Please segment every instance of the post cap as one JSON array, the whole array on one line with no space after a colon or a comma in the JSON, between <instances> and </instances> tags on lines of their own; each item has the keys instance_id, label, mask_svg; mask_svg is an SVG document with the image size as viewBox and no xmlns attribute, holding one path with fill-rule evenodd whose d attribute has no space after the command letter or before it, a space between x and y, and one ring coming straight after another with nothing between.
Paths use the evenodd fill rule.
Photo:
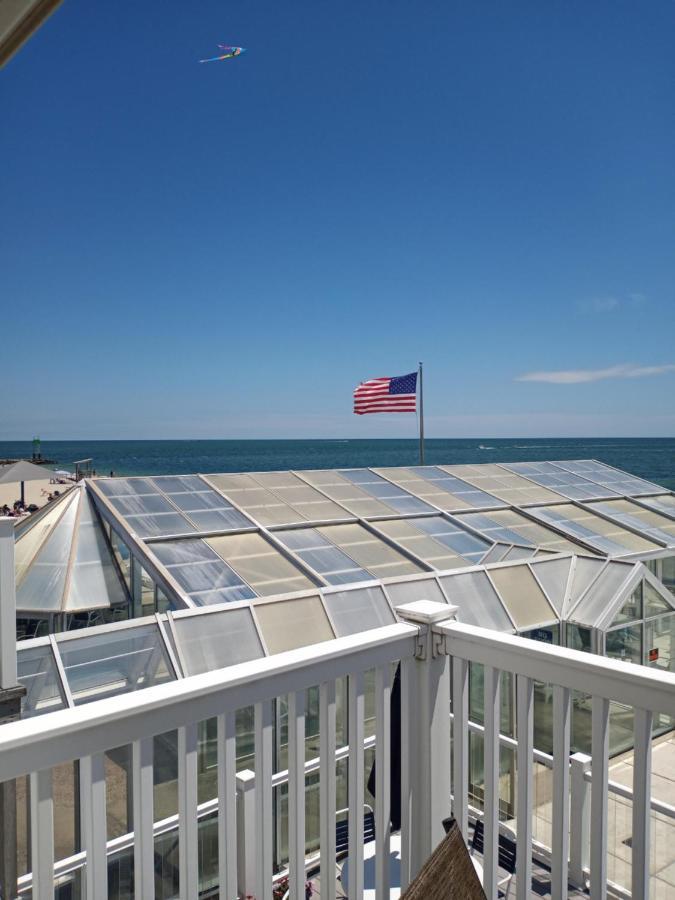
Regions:
<instances>
[{"instance_id":1,"label":"post cap","mask_svg":"<svg viewBox=\"0 0 675 900\"><path fill-rule=\"evenodd\" d=\"M457 610L457 607L444 603L433 601L423 599L399 606L396 610L398 614L408 621L429 625L453 618Z\"/></svg>"}]
</instances>

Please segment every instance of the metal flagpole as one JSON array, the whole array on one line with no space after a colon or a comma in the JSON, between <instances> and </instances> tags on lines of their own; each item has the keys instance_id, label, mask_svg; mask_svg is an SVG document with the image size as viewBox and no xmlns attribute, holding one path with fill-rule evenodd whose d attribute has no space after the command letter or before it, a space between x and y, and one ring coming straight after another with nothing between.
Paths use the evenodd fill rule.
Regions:
<instances>
[{"instance_id":1,"label":"metal flagpole","mask_svg":"<svg viewBox=\"0 0 675 900\"><path fill-rule=\"evenodd\" d=\"M419 388L419 447L420 465L424 465L424 421L423 398L423 366L422 362L419 362L419 370L418 374Z\"/></svg>"}]
</instances>

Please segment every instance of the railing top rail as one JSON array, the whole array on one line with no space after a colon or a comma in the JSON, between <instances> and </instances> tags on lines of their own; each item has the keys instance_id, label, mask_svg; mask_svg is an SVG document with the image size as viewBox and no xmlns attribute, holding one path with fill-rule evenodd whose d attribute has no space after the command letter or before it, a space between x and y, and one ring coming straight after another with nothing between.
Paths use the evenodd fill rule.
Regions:
<instances>
[{"instance_id":1,"label":"railing top rail","mask_svg":"<svg viewBox=\"0 0 675 900\"><path fill-rule=\"evenodd\" d=\"M532 678L545 683L553 684L643 709L675 716L675 674L571 649L548 645L527 639L453 621L434 625L434 630L445 636L446 650L450 655Z\"/></svg>"},{"instance_id":2,"label":"railing top rail","mask_svg":"<svg viewBox=\"0 0 675 900\"><path fill-rule=\"evenodd\" d=\"M0 782L155 735L268 699L413 655L419 628L413 625L400 623L207 673L92 702L85 705L3 725L0 729Z\"/></svg>"}]
</instances>

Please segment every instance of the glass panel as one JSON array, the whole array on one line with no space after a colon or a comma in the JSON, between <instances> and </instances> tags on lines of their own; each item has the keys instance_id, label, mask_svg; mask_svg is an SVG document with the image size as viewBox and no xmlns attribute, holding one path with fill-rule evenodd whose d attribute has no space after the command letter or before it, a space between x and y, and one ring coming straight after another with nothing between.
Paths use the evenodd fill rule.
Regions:
<instances>
[{"instance_id":1,"label":"glass panel","mask_svg":"<svg viewBox=\"0 0 675 900\"><path fill-rule=\"evenodd\" d=\"M668 557L661 560L662 568L661 581L670 592L675 595L675 557Z\"/></svg>"},{"instance_id":2,"label":"glass panel","mask_svg":"<svg viewBox=\"0 0 675 900\"><path fill-rule=\"evenodd\" d=\"M572 499L587 499L600 496L613 495L615 492L607 488L602 488L578 474L566 472L556 465L549 462L530 462L526 463L503 463L504 467L512 471L525 476L536 483L544 486Z\"/></svg>"},{"instance_id":3,"label":"glass panel","mask_svg":"<svg viewBox=\"0 0 675 900\"><path fill-rule=\"evenodd\" d=\"M161 641L158 628L154 625L129 627L70 639L57 638L59 651L73 699L77 705L166 682L174 678Z\"/></svg>"},{"instance_id":4,"label":"glass panel","mask_svg":"<svg viewBox=\"0 0 675 900\"><path fill-rule=\"evenodd\" d=\"M231 609L207 614L175 617L173 623L177 640L186 669L185 675L192 675L214 670L263 657L264 653L250 609Z\"/></svg>"},{"instance_id":5,"label":"glass panel","mask_svg":"<svg viewBox=\"0 0 675 900\"><path fill-rule=\"evenodd\" d=\"M322 527L317 529L322 535L345 551L361 566L379 578L398 575L413 574L422 570L421 568L360 525L354 524Z\"/></svg>"},{"instance_id":6,"label":"glass panel","mask_svg":"<svg viewBox=\"0 0 675 900\"><path fill-rule=\"evenodd\" d=\"M324 600L338 636L341 637L384 626L394 624L395 617L381 587L369 587L336 592L324 592Z\"/></svg>"},{"instance_id":7,"label":"glass panel","mask_svg":"<svg viewBox=\"0 0 675 900\"><path fill-rule=\"evenodd\" d=\"M588 652L592 652L591 633L591 629L572 623L566 624L567 646L578 651Z\"/></svg>"},{"instance_id":8,"label":"glass panel","mask_svg":"<svg viewBox=\"0 0 675 900\"><path fill-rule=\"evenodd\" d=\"M638 664L642 664L642 625L634 625L607 632L605 640L606 656L608 657Z\"/></svg>"},{"instance_id":9,"label":"glass panel","mask_svg":"<svg viewBox=\"0 0 675 900\"><path fill-rule=\"evenodd\" d=\"M149 494L158 493L157 489L148 478L135 477L137 478L130 478L96 479L96 487L107 497L140 494Z\"/></svg>"},{"instance_id":10,"label":"glass panel","mask_svg":"<svg viewBox=\"0 0 675 900\"><path fill-rule=\"evenodd\" d=\"M673 608L650 583L645 580L642 584L644 600L644 616L648 617L660 614L664 612L672 612Z\"/></svg>"},{"instance_id":11,"label":"glass panel","mask_svg":"<svg viewBox=\"0 0 675 900\"><path fill-rule=\"evenodd\" d=\"M174 507L166 498L159 494L151 495L134 495L127 497L111 497L110 502L124 517L129 516L160 513L175 513L176 511Z\"/></svg>"},{"instance_id":12,"label":"glass panel","mask_svg":"<svg viewBox=\"0 0 675 900\"><path fill-rule=\"evenodd\" d=\"M40 519L33 524L29 531L23 533L15 543L15 571L17 584L21 581L34 557L55 526L59 519L73 499L72 495L64 501L58 503L54 503L49 511L42 515Z\"/></svg>"},{"instance_id":13,"label":"glass panel","mask_svg":"<svg viewBox=\"0 0 675 900\"><path fill-rule=\"evenodd\" d=\"M258 534L246 534L214 537L206 541L260 596L303 590L314 586L310 579L263 537Z\"/></svg>"},{"instance_id":14,"label":"glass panel","mask_svg":"<svg viewBox=\"0 0 675 900\"><path fill-rule=\"evenodd\" d=\"M663 490L659 486L606 465L592 460L567 460L556 462L556 465L570 472L580 475L604 487L610 487L618 494L635 495Z\"/></svg>"},{"instance_id":15,"label":"glass panel","mask_svg":"<svg viewBox=\"0 0 675 900\"><path fill-rule=\"evenodd\" d=\"M612 609L612 603L617 600L622 586L631 574L634 565L617 562L609 562L588 589L576 606L572 608L569 614L569 618L577 622L591 627L603 622Z\"/></svg>"},{"instance_id":16,"label":"glass panel","mask_svg":"<svg viewBox=\"0 0 675 900\"><path fill-rule=\"evenodd\" d=\"M642 593L642 584L640 584L632 593L628 599L614 619L612 624L640 619L643 617L642 608L643 610Z\"/></svg>"},{"instance_id":17,"label":"glass panel","mask_svg":"<svg viewBox=\"0 0 675 900\"><path fill-rule=\"evenodd\" d=\"M675 521L652 510L645 509L641 506L629 500L620 499L591 504L594 508L616 519L630 528L633 528L671 547L675 544Z\"/></svg>"},{"instance_id":18,"label":"glass panel","mask_svg":"<svg viewBox=\"0 0 675 900\"><path fill-rule=\"evenodd\" d=\"M38 553L23 580L16 588L16 605L18 610L27 611L60 611L62 607L65 582L78 506L79 492L74 494L67 508Z\"/></svg>"},{"instance_id":19,"label":"glass panel","mask_svg":"<svg viewBox=\"0 0 675 900\"><path fill-rule=\"evenodd\" d=\"M213 492L207 483L197 475L184 475L180 476L165 476L153 477L152 481L157 488L168 495L190 492Z\"/></svg>"},{"instance_id":20,"label":"glass panel","mask_svg":"<svg viewBox=\"0 0 675 900\"><path fill-rule=\"evenodd\" d=\"M358 470L341 470L339 474L347 480L359 485L362 490L385 503L390 508L403 513L428 512L433 508L421 500L411 495L406 491L367 469Z\"/></svg>"},{"instance_id":21,"label":"glass panel","mask_svg":"<svg viewBox=\"0 0 675 900\"><path fill-rule=\"evenodd\" d=\"M175 580L201 605L213 602L226 602L233 599L250 599L257 595L231 567L227 565L205 541L196 539L156 543L152 545L153 552L166 567ZM218 592L223 588L236 589L236 596L217 593L217 599L202 596L198 599L199 592Z\"/></svg>"},{"instance_id":22,"label":"glass panel","mask_svg":"<svg viewBox=\"0 0 675 900\"><path fill-rule=\"evenodd\" d=\"M370 580L374 577L364 569L357 565L353 559L341 550L336 547L325 537L315 529L299 529L275 532L275 537L300 557L304 563L320 574L328 581L333 584L338 584Z\"/></svg>"},{"instance_id":23,"label":"glass panel","mask_svg":"<svg viewBox=\"0 0 675 900\"><path fill-rule=\"evenodd\" d=\"M28 648L19 648L17 654L17 663L18 681L25 687L27 692L22 701L22 717L26 718L64 708L66 704L61 690L60 681L50 644Z\"/></svg>"},{"instance_id":24,"label":"glass panel","mask_svg":"<svg viewBox=\"0 0 675 900\"><path fill-rule=\"evenodd\" d=\"M490 569L490 576L508 611L515 622L518 629L528 629L556 618L555 612L549 604L531 572L526 565L521 565L502 568Z\"/></svg>"},{"instance_id":25,"label":"glass panel","mask_svg":"<svg viewBox=\"0 0 675 900\"><path fill-rule=\"evenodd\" d=\"M83 493L79 521L77 531L75 557L71 571L71 579L64 609L71 610L82 610L113 605L125 605L129 599L119 575L109 546L90 497L87 493Z\"/></svg>"},{"instance_id":26,"label":"glass panel","mask_svg":"<svg viewBox=\"0 0 675 900\"><path fill-rule=\"evenodd\" d=\"M456 476L510 504L538 502L549 502L559 500L561 496L495 464L480 464L476 465L440 466L442 470Z\"/></svg>"},{"instance_id":27,"label":"glass panel","mask_svg":"<svg viewBox=\"0 0 675 900\"><path fill-rule=\"evenodd\" d=\"M320 598L315 596L255 605L255 612L269 653L273 654L333 639L334 635Z\"/></svg>"},{"instance_id":28,"label":"glass panel","mask_svg":"<svg viewBox=\"0 0 675 900\"><path fill-rule=\"evenodd\" d=\"M559 616L562 616L563 608L572 559L561 559L534 563L532 569Z\"/></svg>"},{"instance_id":29,"label":"glass panel","mask_svg":"<svg viewBox=\"0 0 675 900\"><path fill-rule=\"evenodd\" d=\"M460 622L512 633L515 629L485 572L477 572L453 574L439 577L450 603L459 607L457 618Z\"/></svg>"},{"instance_id":30,"label":"glass panel","mask_svg":"<svg viewBox=\"0 0 675 900\"><path fill-rule=\"evenodd\" d=\"M589 542L594 546L613 555L625 554L626 550L633 551L643 551L656 549L657 545L587 510L571 504L561 504L553 507L537 507L530 510L532 514L547 520L573 535Z\"/></svg>"},{"instance_id":31,"label":"glass panel","mask_svg":"<svg viewBox=\"0 0 675 900\"><path fill-rule=\"evenodd\" d=\"M393 606L397 607L420 600L429 600L435 602L446 603L447 601L440 587L435 579L420 579L386 584L385 589Z\"/></svg>"},{"instance_id":32,"label":"glass panel","mask_svg":"<svg viewBox=\"0 0 675 900\"><path fill-rule=\"evenodd\" d=\"M187 534L196 530L194 526L190 523L180 514L176 513L166 513L153 515L131 516L126 517L126 521L130 530L142 538L146 537Z\"/></svg>"},{"instance_id":33,"label":"glass panel","mask_svg":"<svg viewBox=\"0 0 675 900\"><path fill-rule=\"evenodd\" d=\"M463 567L472 564L456 552L450 552L447 547L418 528L415 520L400 520L383 521L377 522L377 527L389 537L439 570Z\"/></svg>"}]
</instances>

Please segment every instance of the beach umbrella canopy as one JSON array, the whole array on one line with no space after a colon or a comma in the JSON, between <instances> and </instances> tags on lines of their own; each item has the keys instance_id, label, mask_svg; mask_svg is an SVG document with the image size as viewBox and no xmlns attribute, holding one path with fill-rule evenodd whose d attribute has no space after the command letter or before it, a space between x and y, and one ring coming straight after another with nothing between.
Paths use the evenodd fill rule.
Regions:
<instances>
[{"instance_id":1,"label":"beach umbrella canopy","mask_svg":"<svg viewBox=\"0 0 675 900\"><path fill-rule=\"evenodd\" d=\"M25 460L19 460L19 461L0 467L0 484L21 482L21 502L24 503L24 485L26 481L48 480L56 477L55 471L39 466Z\"/></svg>"}]
</instances>

